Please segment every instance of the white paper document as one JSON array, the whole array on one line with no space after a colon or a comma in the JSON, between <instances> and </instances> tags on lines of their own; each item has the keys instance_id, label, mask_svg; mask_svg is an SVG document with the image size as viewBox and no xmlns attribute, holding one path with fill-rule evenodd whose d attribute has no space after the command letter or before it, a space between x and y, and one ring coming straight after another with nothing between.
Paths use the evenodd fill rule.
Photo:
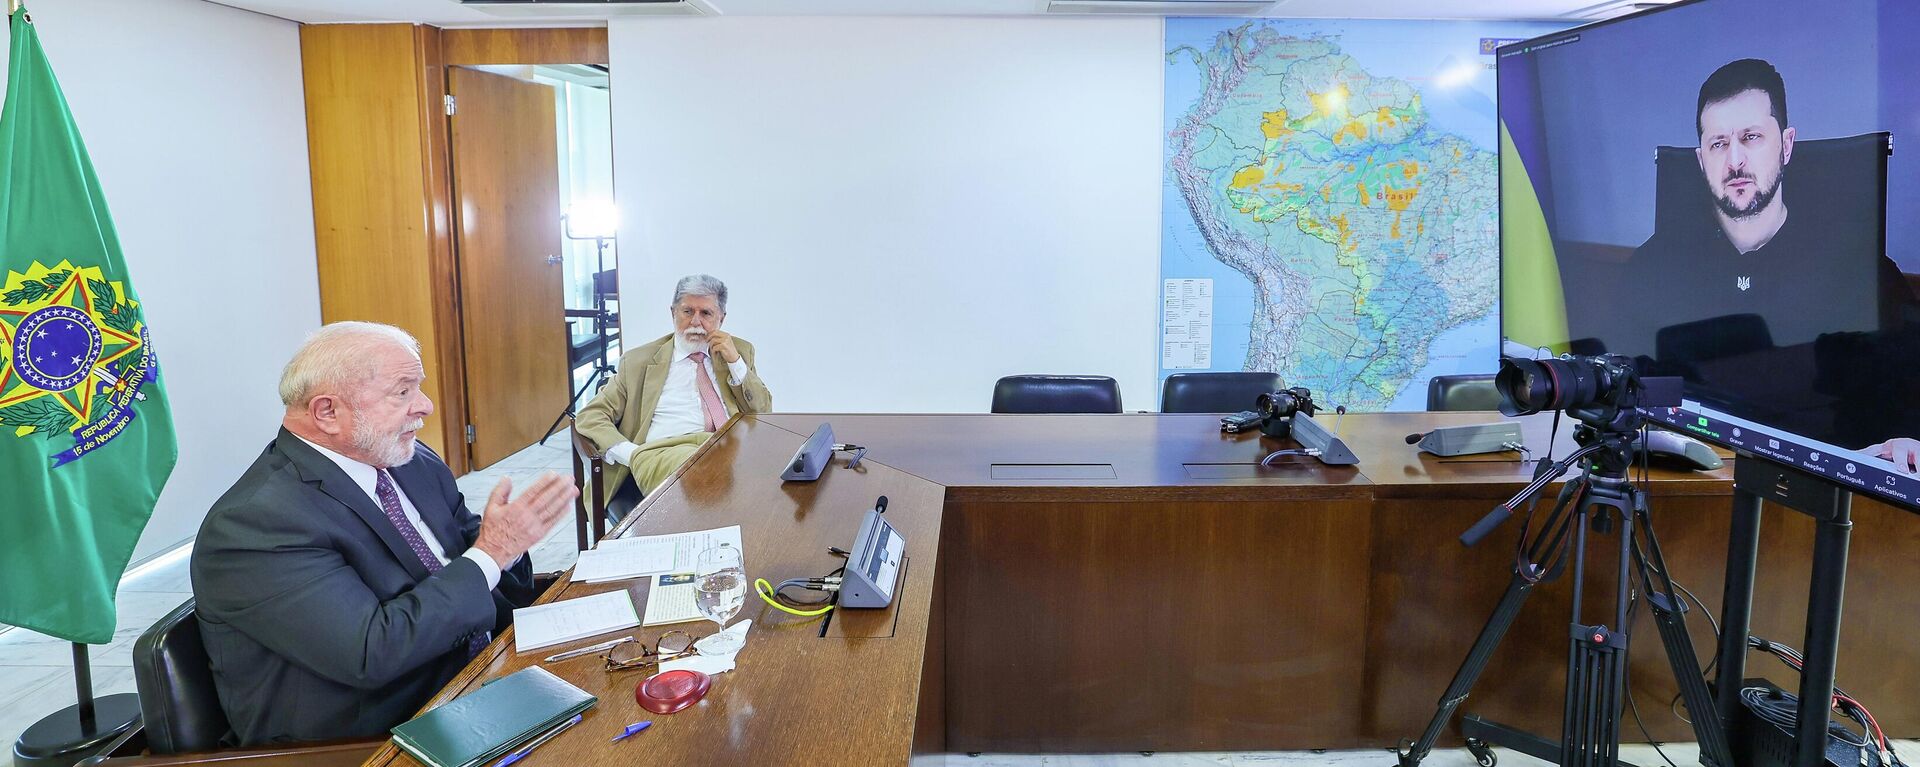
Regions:
<instances>
[{"instance_id":1,"label":"white paper document","mask_svg":"<svg viewBox=\"0 0 1920 767\"><path fill-rule=\"evenodd\" d=\"M592 596L553 602L514 610L514 625L517 653L582 639L599 634L636 627L641 623L629 593L622 589Z\"/></svg>"},{"instance_id":2,"label":"white paper document","mask_svg":"<svg viewBox=\"0 0 1920 767\"><path fill-rule=\"evenodd\" d=\"M704 549L726 543L743 552L740 527L736 525L704 531L605 540L594 549L581 553L572 577L576 581L596 583L674 572L692 572L698 554Z\"/></svg>"},{"instance_id":3,"label":"white paper document","mask_svg":"<svg viewBox=\"0 0 1920 767\"><path fill-rule=\"evenodd\" d=\"M1161 368L1169 370L1194 369L1204 370L1211 367L1211 349L1213 322L1213 282L1211 278L1163 280L1162 313L1162 347Z\"/></svg>"},{"instance_id":4,"label":"white paper document","mask_svg":"<svg viewBox=\"0 0 1920 767\"><path fill-rule=\"evenodd\" d=\"M700 620L704 618L697 606L696 582L693 574L689 573L663 574L651 578L643 624L647 627Z\"/></svg>"}]
</instances>

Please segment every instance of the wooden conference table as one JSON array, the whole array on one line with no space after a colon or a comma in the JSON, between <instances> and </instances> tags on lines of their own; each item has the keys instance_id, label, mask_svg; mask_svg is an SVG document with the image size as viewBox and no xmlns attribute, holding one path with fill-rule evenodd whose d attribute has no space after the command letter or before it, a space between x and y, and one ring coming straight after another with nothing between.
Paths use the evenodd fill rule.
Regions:
<instances>
[{"instance_id":1,"label":"wooden conference table","mask_svg":"<svg viewBox=\"0 0 1920 767\"><path fill-rule=\"evenodd\" d=\"M908 541L906 574L891 608L796 619L751 598L742 615L754 619L748 646L700 704L667 717L646 714L633 699L640 672L608 673L594 656L544 666L601 698L583 722L536 751L539 764L898 764L934 752L1099 752L1383 747L1417 736L1507 581L1519 525L1513 522L1476 548L1461 547L1455 536L1530 479L1532 466L1507 453L1446 459L1416 452L1403 438L1434 427L1494 420L1490 413L1351 414L1332 422L1362 461L1357 467L1329 467L1304 458L1257 466L1265 452L1292 445L1251 434L1223 435L1211 415L766 415L735 418L614 534L658 534L741 524L749 575L771 580L823 574L837 566L826 547L849 545L859 519L881 494L890 497L887 517ZM1920 597L1913 586L1920 527L1903 512L1862 498L1853 507L1856 527L1838 679L1898 738L1920 734L1920 701L1910 694L1920 676ZM1464 710L1557 736L1570 601L1567 580L1538 589ZM1732 483L1731 466L1710 473L1652 471L1653 516L1674 576L1718 616ZM1813 523L1798 514L1772 512L1764 522L1753 634L1801 644ZM1630 685L1652 738L1691 740L1690 729L1667 709L1676 687L1650 621L1639 622ZM859 471L838 458L817 483L782 483L777 475L808 434L825 420L840 440L870 448ZM430 703L434 706L562 648L515 655L509 630ZM1587 604L1612 609L1613 549L1599 538L1590 557ZM561 581L542 600L572 598L624 587L644 607L646 588L633 583L589 584ZM1715 640L1698 610L1689 621L1704 664ZM1749 671L1793 686L1785 667L1757 657ZM1523 423L1534 451L1548 444L1548 418ZM648 718L656 725L628 742L607 742L626 725ZM389 744L368 765L413 765Z\"/></svg>"}]
</instances>

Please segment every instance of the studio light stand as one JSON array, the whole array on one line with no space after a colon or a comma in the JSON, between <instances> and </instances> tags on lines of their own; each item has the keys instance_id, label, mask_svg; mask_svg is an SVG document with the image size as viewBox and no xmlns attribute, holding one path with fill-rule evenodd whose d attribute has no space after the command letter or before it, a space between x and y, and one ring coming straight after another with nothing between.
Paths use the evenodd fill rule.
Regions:
<instances>
[{"instance_id":1,"label":"studio light stand","mask_svg":"<svg viewBox=\"0 0 1920 767\"><path fill-rule=\"evenodd\" d=\"M595 389L597 384L604 384L617 370L608 358L611 345L612 317L607 308L607 296L611 291L603 289L600 280L606 269L605 253L608 241L615 236L616 228L615 212L609 203L583 203L573 207L562 219L565 237L572 240L594 240L597 265L590 282L594 306L589 310L568 310L568 318L591 318L596 336L596 350L589 376L578 389L573 391L565 407L542 437L544 443L562 424L574 418L579 400L587 391ZM571 340L569 340L569 373L573 370Z\"/></svg>"}]
</instances>

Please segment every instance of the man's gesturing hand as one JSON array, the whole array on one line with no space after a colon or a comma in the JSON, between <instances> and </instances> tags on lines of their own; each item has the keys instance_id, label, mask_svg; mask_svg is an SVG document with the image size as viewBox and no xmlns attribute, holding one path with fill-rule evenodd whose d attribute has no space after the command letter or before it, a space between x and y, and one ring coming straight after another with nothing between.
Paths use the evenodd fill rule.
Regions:
<instances>
[{"instance_id":1,"label":"man's gesturing hand","mask_svg":"<svg viewBox=\"0 0 1920 767\"><path fill-rule=\"evenodd\" d=\"M491 556L503 571L544 537L570 510L570 504L579 493L569 480L553 472L545 472L517 498L510 500L512 488L510 479L502 478L491 493L484 511L480 530L474 546Z\"/></svg>"}]
</instances>

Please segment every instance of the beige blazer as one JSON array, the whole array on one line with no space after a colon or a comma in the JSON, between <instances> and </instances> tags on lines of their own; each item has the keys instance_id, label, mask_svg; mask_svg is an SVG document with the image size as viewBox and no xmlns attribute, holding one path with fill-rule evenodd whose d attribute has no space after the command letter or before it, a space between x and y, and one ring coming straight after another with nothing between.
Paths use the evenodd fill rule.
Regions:
<instances>
[{"instance_id":1,"label":"beige blazer","mask_svg":"<svg viewBox=\"0 0 1920 767\"><path fill-rule=\"evenodd\" d=\"M644 439L650 428L672 359L674 350L673 336L668 334L623 354L613 380L577 413L576 429L603 452L623 441L632 441L647 449ZM748 369L747 377L739 386L734 385L723 361L714 359L717 389L730 414L769 412L772 396L756 370L754 346L735 336L734 343ZM617 491L631 474L627 466L608 464L604 475L609 494Z\"/></svg>"}]
</instances>

